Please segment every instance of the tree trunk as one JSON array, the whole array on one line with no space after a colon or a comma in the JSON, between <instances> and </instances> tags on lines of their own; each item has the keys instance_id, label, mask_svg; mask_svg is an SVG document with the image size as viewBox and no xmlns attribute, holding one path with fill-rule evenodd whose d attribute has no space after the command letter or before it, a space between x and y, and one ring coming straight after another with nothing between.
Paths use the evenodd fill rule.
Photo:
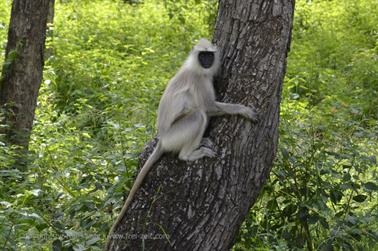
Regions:
<instances>
[{"instance_id":1,"label":"tree trunk","mask_svg":"<svg viewBox=\"0 0 378 251\"><path fill-rule=\"evenodd\" d=\"M215 30L214 41L219 47L222 53L222 72L216 83L218 98L224 102L254 105L260 114L259 123L253 124L240 117L230 116L213 119L208 134L215 144L216 158L205 158L191 163L178 160L176 156L166 155L157 163L147 177L142 187L138 192L128 212L117 227L110 246L112 250L229 250L233 245L239 229L249 210L256 200L270 172L277 147L281 91L285 71L287 51L289 47L294 7L294 0L220 0L218 17ZM149 144L142 156L142 164L151 152L155 142Z\"/></svg>"},{"instance_id":2,"label":"tree trunk","mask_svg":"<svg viewBox=\"0 0 378 251\"><path fill-rule=\"evenodd\" d=\"M13 0L6 52L6 56L0 82L0 105L5 117L1 124L7 126L0 129L0 133L6 134L9 143L21 146L25 149L27 149L33 122L39 89L42 78L43 60L47 17L49 10L49 0L34 0L30 1L20 0Z\"/></svg>"},{"instance_id":3,"label":"tree trunk","mask_svg":"<svg viewBox=\"0 0 378 251\"><path fill-rule=\"evenodd\" d=\"M49 3L49 10L47 18L47 23L52 25L54 21L55 11L55 0L50 0Z\"/></svg>"},{"instance_id":4,"label":"tree trunk","mask_svg":"<svg viewBox=\"0 0 378 251\"><path fill-rule=\"evenodd\" d=\"M49 13L48 11L47 21L46 38L50 40L51 41L53 40L53 36L54 28L53 30L54 25L55 7L55 0L49 0ZM45 60L49 59L53 54L53 48L51 47L47 47L46 49L45 47L44 60Z\"/></svg>"}]
</instances>

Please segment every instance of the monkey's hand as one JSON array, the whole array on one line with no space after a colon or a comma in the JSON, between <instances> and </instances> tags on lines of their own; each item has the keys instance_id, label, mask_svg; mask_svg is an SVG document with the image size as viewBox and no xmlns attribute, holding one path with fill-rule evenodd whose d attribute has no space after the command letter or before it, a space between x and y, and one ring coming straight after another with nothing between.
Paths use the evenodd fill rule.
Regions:
<instances>
[{"instance_id":1,"label":"monkey's hand","mask_svg":"<svg viewBox=\"0 0 378 251\"><path fill-rule=\"evenodd\" d=\"M257 112L256 112L255 108L251 107L249 107L239 104L234 104L219 102L215 102L215 105L211 107L210 108L207 112L209 116L219 116L225 114L236 115L240 115L254 122L257 122L258 118Z\"/></svg>"},{"instance_id":2,"label":"monkey's hand","mask_svg":"<svg viewBox=\"0 0 378 251\"><path fill-rule=\"evenodd\" d=\"M257 122L258 120L258 115L255 108L247 107L248 106L243 106L240 111L240 115L241 115L246 118L254 122Z\"/></svg>"}]
</instances>

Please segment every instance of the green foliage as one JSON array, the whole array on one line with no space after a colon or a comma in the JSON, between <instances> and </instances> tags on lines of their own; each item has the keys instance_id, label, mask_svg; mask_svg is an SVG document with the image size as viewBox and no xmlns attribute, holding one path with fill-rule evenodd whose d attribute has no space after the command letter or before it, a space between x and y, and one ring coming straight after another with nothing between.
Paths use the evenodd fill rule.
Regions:
<instances>
[{"instance_id":1,"label":"green foliage","mask_svg":"<svg viewBox=\"0 0 378 251\"><path fill-rule=\"evenodd\" d=\"M378 101L377 97L378 77L377 37L378 17L371 14L378 11L375 1L351 1L298 1L296 5L295 22L281 109L281 119L279 153L269 181L258 202L251 210L249 219L245 222L241 230L236 250L253 250L257 247L263 246L271 250L373 250L377 249L378 231L377 173L378 139Z\"/></svg>"},{"instance_id":2,"label":"green foliage","mask_svg":"<svg viewBox=\"0 0 378 251\"><path fill-rule=\"evenodd\" d=\"M0 142L0 249L29 250L100 250L111 224L114 220L133 181L139 155L145 143L155 135L155 112L165 84L178 68L194 41L200 37L210 37L216 14L216 0L165 1L147 0L128 5L122 0L86 1L57 1L55 22L46 44L53 55L47 59L30 147L29 170L22 171L12 168L15 151ZM377 5L374 0L316 1L297 0L295 22L281 109L280 144L276 163L268 183L243 225L234 250L377 250L377 206L378 106L377 21ZM0 2L0 46L4 53L11 1ZM0 62L5 58L2 52Z\"/></svg>"},{"instance_id":3,"label":"green foliage","mask_svg":"<svg viewBox=\"0 0 378 251\"><path fill-rule=\"evenodd\" d=\"M209 31L204 12L196 11L203 7L199 4L182 16L191 21L184 25L169 17L164 5L156 1L146 1L138 5L131 5L118 1L56 1L56 17L46 45L53 55L45 63L44 80L40 92L31 142L30 165L27 172L10 169L13 151L1 144L0 231L0 249L38 250L63 247L70 250L100 250L111 225L123 204L124 198L132 184L138 157L145 143L155 135L155 112L162 92L167 81L181 64L194 41L201 37L209 37ZM0 29L1 44L5 44L6 28L9 17L0 12L0 23L4 22L4 29ZM0 2L0 10L5 9L9 15L10 3Z\"/></svg>"},{"instance_id":4,"label":"green foliage","mask_svg":"<svg viewBox=\"0 0 378 251\"><path fill-rule=\"evenodd\" d=\"M0 5L0 52L1 50L0 57L0 62L3 62L5 54L6 42L7 35L7 31L8 27L7 27L9 19L11 1L6 0L5 2L3 1Z\"/></svg>"},{"instance_id":5,"label":"green foliage","mask_svg":"<svg viewBox=\"0 0 378 251\"><path fill-rule=\"evenodd\" d=\"M169 17L171 21L178 22L179 25L186 25L192 22L192 18L198 18L198 12L203 20L208 26L210 33L213 31L216 19L217 11L218 7L217 0L203 0L205 1L197 0L188 0L184 1L168 0L163 0L164 6L167 11Z\"/></svg>"}]
</instances>

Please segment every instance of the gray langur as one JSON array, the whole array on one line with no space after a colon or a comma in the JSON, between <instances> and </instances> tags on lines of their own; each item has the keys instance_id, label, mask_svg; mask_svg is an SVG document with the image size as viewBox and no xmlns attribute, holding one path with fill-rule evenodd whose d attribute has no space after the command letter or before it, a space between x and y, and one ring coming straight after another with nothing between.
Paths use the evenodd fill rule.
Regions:
<instances>
[{"instance_id":1,"label":"gray langur","mask_svg":"<svg viewBox=\"0 0 378 251\"><path fill-rule=\"evenodd\" d=\"M221 103L216 101L213 84L213 77L217 72L220 64L219 53L216 46L212 44L206 39L200 39L197 45L194 46L189 56L183 65L177 73L169 82L160 101L157 118L158 136L159 140L155 149L142 168L136 179L134 184L120 213L109 234L108 239L111 238L115 227L122 219L132 201L135 194L153 165L161 156L164 152L173 152L178 153L178 158L187 161L193 161L205 157L215 157L215 152L205 144L207 140L202 138L208 123L209 116L219 116L225 114L236 114L241 115L250 120L257 121L257 115L254 109L238 104Z\"/></svg>"}]
</instances>

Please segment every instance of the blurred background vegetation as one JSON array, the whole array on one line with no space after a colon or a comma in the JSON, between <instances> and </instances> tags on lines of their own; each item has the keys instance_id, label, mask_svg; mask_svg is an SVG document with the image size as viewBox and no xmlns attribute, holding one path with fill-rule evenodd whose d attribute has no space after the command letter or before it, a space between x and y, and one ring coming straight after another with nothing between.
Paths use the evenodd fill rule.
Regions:
<instances>
[{"instance_id":1,"label":"blurred background vegetation","mask_svg":"<svg viewBox=\"0 0 378 251\"><path fill-rule=\"evenodd\" d=\"M217 0L143 0L56 0L56 14L47 43L51 55L47 58L32 137L29 170L22 172L11 168L13 151L0 142L0 250L49 250L52 246L60 250L101 250L106 235L132 184L139 154L145 143L155 135L155 114L160 97L168 80L180 66L195 40L201 37L211 37L217 13ZM378 250L378 178L377 174L378 138L378 3L374 0L297 0L292 41L282 99L279 153L267 185L241 228L234 250L307 250L306 242L311 242L316 250ZM3 63L11 1L3 0L0 4L0 63Z\"/></svg>"}]
</instances>

